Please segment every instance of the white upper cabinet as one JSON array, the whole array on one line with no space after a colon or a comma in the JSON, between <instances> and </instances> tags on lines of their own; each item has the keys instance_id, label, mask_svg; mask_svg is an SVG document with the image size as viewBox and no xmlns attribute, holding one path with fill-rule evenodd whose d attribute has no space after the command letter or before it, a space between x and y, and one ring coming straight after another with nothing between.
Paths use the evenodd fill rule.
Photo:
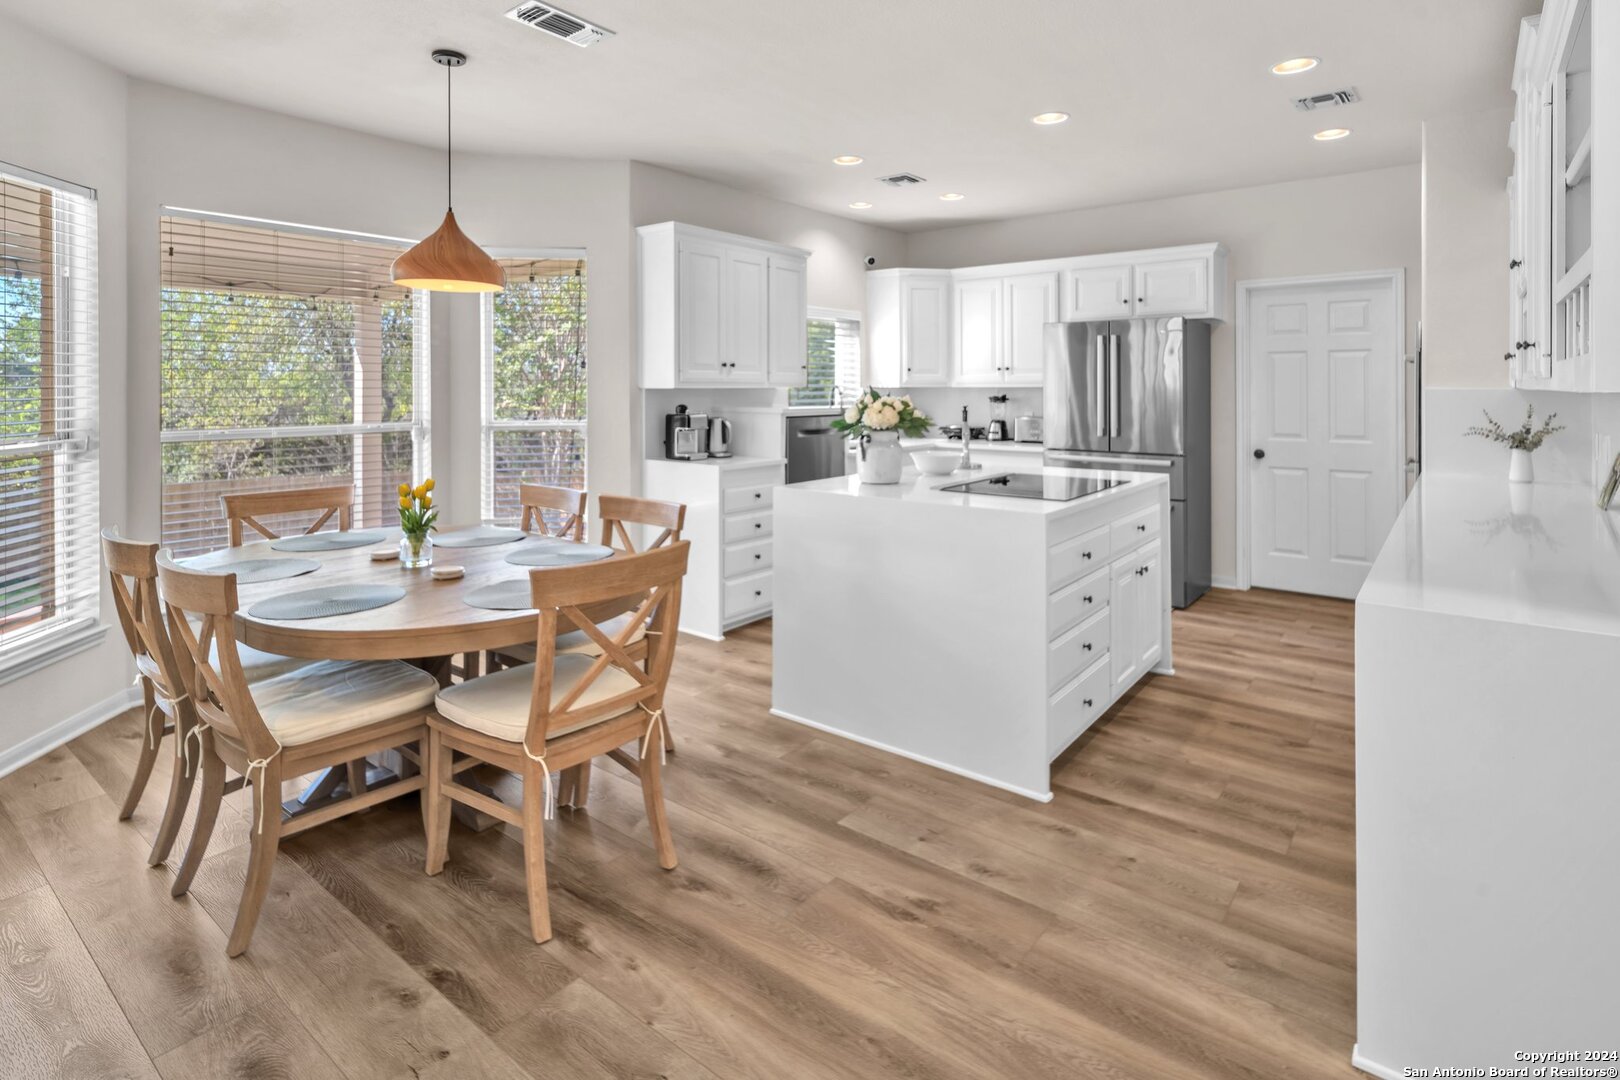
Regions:
<instances>
[{"instance_id":1,"label":"white upper cabinet","mask_svg":"<svg viewBox=\"0 0 1620 1080\"><path fill-rule=\"evenodd\" d=\"M1226 250L1212 243L1184 247L950 270L895 269L868 272L867 328L871 383L879 388L942 385L971 387L1042 384L1044 376L1045 327L1048 323L1170 316L1226 319Z\"/></svg>"},{"instance_id":2,"label":"white upper cabinet","mask_svg":"<svg viewBox=\"0 0 1620 1080\"><path fill-rule=\"evenodd\" d=\"M927 270L887 270L868 272L867 336L869 351L869 383L883 389L948 384L952 337L951 316L952 275L949 271Z\"/></svg>"},{"instance_id":3,"label":"white upper cabinet","mask_svg":"<svg viewBox=\"0 0 1620 1080\"><path fill-rule=\"evenodd\" d=\"M1063 275L1063 321L1099 321L1130 317L1132 309L1132 269L1129 264L1085 266L1066 270Z\"/></svg>"},{"instance_id":4,"label":"white upper cabinet","mask_svg":"<svg viewBox=\"0 0 1620 1080\"><path fill-rule=\"evenodd\" d=\"M806 261L802 257L770 255L768 265L769 276L767 377L772 386L802 386L807 376L807 291Z\"/></svg>"},{"instance_id":5,"label":"white upper cabinet","mask_svg":"<svg viewBox=\"0 0 1620 1080\"><path fill-rule=\"evenodd\" d=\"M1509 184L1509 338L1504 351L1512 384L1519 388L1607 392L1620 391L1620 350L1605 345L1603 324L1620 306L1620 169L1609 164L1620 141L1620 23L1604 5L1594 13L1590 0L1547 0L1540 17L1522 21L1512 83L1518 101L1508 139L1516 160Z\"/></svg>"},{"instance_id":6,"label":"white upper cabinet","mask_svg":"<svg viewBox=\"0 0 1620 1080\"><path fill-rule=\"evenodd\" d=\"M802 385L806 374L806 251L725 233L669 222L637 229L641 386L648 388Z\"/></svg>"}]
</instances>

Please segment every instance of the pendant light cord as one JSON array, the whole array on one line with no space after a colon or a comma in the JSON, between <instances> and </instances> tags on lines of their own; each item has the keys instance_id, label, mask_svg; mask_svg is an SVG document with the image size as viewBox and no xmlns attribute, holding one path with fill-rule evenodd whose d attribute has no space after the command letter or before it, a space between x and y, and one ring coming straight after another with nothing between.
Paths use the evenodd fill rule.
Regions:
<instances>
[{"instance_id":1,"label":"pendant light cord","mask_svg":"<svg viewBox=\"0 0 1620 1080\"><path fill-rule=\"evenodd\" d=\"M447 114L447 138L446 142L447 150L446 168L447 174L447 209L453 210L453 175L452 136L453 132L452 119L452 95L451 80L453 69L449 64L445 65L447 83L446 88Z\"/></svg>"}]
</instances>

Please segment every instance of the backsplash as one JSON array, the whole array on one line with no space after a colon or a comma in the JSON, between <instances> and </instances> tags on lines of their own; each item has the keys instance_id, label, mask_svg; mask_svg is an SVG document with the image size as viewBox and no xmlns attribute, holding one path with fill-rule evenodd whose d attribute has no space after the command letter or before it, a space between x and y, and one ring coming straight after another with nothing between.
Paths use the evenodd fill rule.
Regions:
<instances>
[{"instance_id":1,"label":"backsplash","mask_svg":"<svg viewBox=\"0 0 1620 1080\"><path fill-rule=\"evenodd\" d=\"M897 391L910 395L915 405L938 424L960 424L962 406L968 405L971 425L983 426L991 417L989 398L992 394L1005 394L1008 398L1006 413L1010 428L1012 420L1021 415L1042 415L1042 390L1038 387L1021 387L1000 389L984 388L940 388L928 387Z\"/></svg>"},{"instance_id":2,"label":"backsplash","mask_svg":"<svg viewBox=\"0 0 1620 1080\"><path fill-rule=\"evenodd\" d=\"M1538 419L1555 412L1567 429L1551 437L1533 456L1536 482L1589 484L1595 491L1605 478L1616 453L1620 451L1620 394L1586 394L1500 389L1431 387L1424 391L1423 435L1424 445L1423 470L1430 474L1506 475L1508 451L1500 445L1462 434L1467 427L1483 423L1483 409L1508 428L1522 421L1526 406L1534 404ZM1620 512L1620 500L1613 511Z\"/></svg>"}]
</instances>

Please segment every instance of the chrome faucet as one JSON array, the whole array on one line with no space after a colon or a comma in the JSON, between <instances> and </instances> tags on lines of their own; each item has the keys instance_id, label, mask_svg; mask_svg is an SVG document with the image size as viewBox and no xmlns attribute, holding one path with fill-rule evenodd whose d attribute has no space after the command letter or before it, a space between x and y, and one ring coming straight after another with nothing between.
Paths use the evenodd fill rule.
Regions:
<instances>
[{"instance_id":1,"label":"chrome faucet","mask_svg":"<svg viewBox=\"0 0 1620 1080\"><path fill-rule=\"evenodd\" d=\"M970 451L971 431L968 406L964 405L962 411L961 435L963 447L961 457L956 471L969 471L983 467L972 462Z\"/></svg>"}]
</instances>

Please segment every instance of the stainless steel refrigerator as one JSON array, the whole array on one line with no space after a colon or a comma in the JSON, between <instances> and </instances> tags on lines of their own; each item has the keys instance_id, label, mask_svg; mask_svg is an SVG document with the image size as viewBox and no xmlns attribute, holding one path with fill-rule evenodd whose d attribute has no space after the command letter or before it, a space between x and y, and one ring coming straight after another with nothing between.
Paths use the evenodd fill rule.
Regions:
<instances>
[{"instance_id":1,"label":"stainless steel refrigerator","mask_svg":"<svg viewBox=\"0 0 1620 1080\"><path fill-rule=\"evenodd\" d=\"M1210 323L1177 317L1047 325L1045 329L1044 438L1046 464L1161 472L1170 476L1171 519L1170 558L1172 602L1184 608L1209 589L1211 572Z\"/></svg>"}]
</instances>

